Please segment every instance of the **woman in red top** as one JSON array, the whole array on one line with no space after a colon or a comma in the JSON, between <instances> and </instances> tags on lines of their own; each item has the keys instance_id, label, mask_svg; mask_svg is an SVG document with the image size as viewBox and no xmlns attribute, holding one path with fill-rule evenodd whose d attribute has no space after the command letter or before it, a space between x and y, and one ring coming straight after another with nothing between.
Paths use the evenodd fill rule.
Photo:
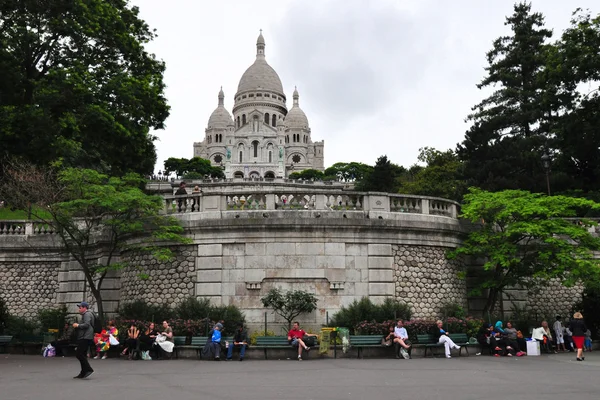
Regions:
<instances>
[{"instance_id":1,"label":"woman in red top","mask_svg":"<svg viewBox=\"0 0 600 400\"><path fill-rule=\"evenodd\" d=\"M308 334L303 330L299 328L299 322L294 322L292 329L288 332L288 336L287 338L289 343L294 347L298 347L298 360L301 361L302 359L302 351L304 348L307 352L311 349L303 342L303 337L306 336L319 337L315 334Z\"/></svg>"}]
</instances>

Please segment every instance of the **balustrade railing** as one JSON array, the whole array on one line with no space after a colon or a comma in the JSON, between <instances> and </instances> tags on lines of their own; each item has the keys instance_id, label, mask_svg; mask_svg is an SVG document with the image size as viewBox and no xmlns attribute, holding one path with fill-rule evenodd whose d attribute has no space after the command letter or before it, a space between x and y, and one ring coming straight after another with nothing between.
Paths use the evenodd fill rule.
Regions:
<instances>
[{"instance_id":1,"label":"balustrade railing","mask_svg":"<svg viewBox=\"0 0 600 400\"><path fill-rule=\"evenodd\" d=\"M241 185L231 187L207 190L199 194L177 195L170 195L164 196L166 214L203 211L258 210L330 210L367 211L418 214L441 216L453 218L457 218L458 208L458 203L448 200L421 196L350 191L339 188L286 186L282 185L266 185L254 186Z\"/></svg>"},{"instance_id":2,"label":"balustrade railing","mask_svg":"<svg viewBox=\"0 0 600 400\"><path fill-rule=\"evenodd\" d=\"M0 220L0 235L39 235L54 234L56 229L50 224L37 221L23 220Z\"/></svg>"},{"instance_id":3,"label":"balustrade railing","mask_svg":"<svg viewBox=\"0 0 600 400\"><path fill-rule=\"evenodd\" d=\"M4 220L0 220L0 235L26 235L26 221Z\"/></svg>"}]
</instances>

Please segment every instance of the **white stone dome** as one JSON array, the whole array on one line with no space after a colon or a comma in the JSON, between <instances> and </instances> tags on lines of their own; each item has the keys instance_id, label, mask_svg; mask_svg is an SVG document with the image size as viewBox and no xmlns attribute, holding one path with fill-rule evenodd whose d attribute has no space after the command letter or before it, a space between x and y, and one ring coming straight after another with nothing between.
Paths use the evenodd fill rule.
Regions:
<instances>
[{"instance_id":1,"label":"white stone dome","mask_svg":"<svg viewBox=\"0 0 600 400\"><path fill-rule=\"evenodd\" d=\"M208 129L216 127L221 128L227 127L229 125L233 125L233 120L231 114L225 109L224 104L224 94L221 88L219 95L219 102L218 107L214 110L209 119L208 124Z\"/></svg>"},{"instance_id":2,"label":"white stone dome","mask_svg":"<svg viewBox=\"0 0 600 400\"><path fill-rule=\"evenodd\" d=\"M257 59L243 74L238 86L238 93L246 91L251 91L259 89L272 91L283 94L283 87L280 78L273 68L267 63L265 59Z\"/></svg>"},{"instance_id":3,"label":"white stone dome","mask_svg":"<svg viewBox=\"0 0 600 400\"><path fill-rule=\"evenodd\" d=\"M238 93L248 91L252 91L259 89L273 91L282 94L284 94L281 81L278 75L272 67L266 62L264 50L265 48L265 42L261 32L257 40L257 57L254 63L245 71L240 80L238 87Z\"/></svg>"},{"instance_id":4,"label":"white stone dome","mask_svg":"<svg viewBox=\"0 0 600 400\"><path fill-rule=\"evenodd\" d=\"M308 119L306 115L303 110L299 106L299 95L297 89L295 89L293 95L293 107L290 109L285 117L284 122L285 125L290 128L299 128L308 129L309 127Z\"/></svg>"}]
</instances>

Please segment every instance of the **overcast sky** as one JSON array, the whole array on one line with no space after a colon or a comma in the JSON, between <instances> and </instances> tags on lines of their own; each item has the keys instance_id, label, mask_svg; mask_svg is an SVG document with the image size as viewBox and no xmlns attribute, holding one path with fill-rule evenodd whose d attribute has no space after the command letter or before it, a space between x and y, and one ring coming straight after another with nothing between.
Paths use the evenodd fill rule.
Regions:
<instances>
[{"instance_id":1,"label":"overcast sky","mask_svg":"<svg viewBox=\"0 0 600 400\"><path fill-rule=\"evenodd\" d=\"M281 78L290 108L294 86L298 87L301 107L309 119L313 141L325 139L325 166L340 162L358 161L373 164L378 156L385 154L395 163L409 167L416 162L419 148L428 146L443 150L455 147L462 139L467 126L464 121L472 106L481 100L484 94L474 86L484 77L485 55L497 37L506 33L505 16L512 13L514 0L253 0L198 1L194 0L132 0L141 9L141 16L160 36L147 48L166 63L166 96L172 108L164 131L157 131L158 171L167 157L193 157L193 142L203 140L208 117L216 107L219 88L223 86L226 106L231 113L234 95L243 72L254 62L259 29L263 29L267 60ZM595 0L533 0L533 9L545 14L547 27L553 29L556 37L568 26L571 14L576 7L589 8L594 13L600 12L600 7Z\"/></svg>"}]
</instances>

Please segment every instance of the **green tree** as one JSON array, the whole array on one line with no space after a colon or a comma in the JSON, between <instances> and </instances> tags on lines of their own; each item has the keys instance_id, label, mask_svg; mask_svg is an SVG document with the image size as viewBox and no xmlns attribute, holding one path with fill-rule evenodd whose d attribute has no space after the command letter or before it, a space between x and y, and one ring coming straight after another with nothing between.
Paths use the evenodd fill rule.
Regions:
<instances>
[{"instance_id":1,"label":"green tree","mask_svg":"<svg viewBox=\"0 0 600 400\"><path fill-rule=\"evenodd\" d=\"M290 329L295 318L304 313L309 313L316 310L318 300L313 294L300 290L286 291L284 292L279 289L275 288L269 291L266 296L262 297L261 300L264 307L268 308L272 308L274 312L284 318L288 324L288 330Z\"/></svg>"},{"instance_id":2,"label":"green tree","mask_svg":"<svg viewBox=\"0 0 600 400\"><path fill-rule=\"evenodd\" d=\"M147 175L153 171L156 158L154 136L150 134L150 129L162 129L169 112L164 93L163 76L165 65L145 50L145 45L154 39L155 34L139 16L139 8L130 6L129 0L5 0L0 3L0 113L0 154L22 157L41 166L60 159L67 166L99 169L115 176L131 171Z\"/></svg>"},{"instance_id":3,"label":"green tree","mask_svg":"<svg viewBox=\"0 0 600 400\"><path fill-rule=\"evenodd\" d=\"M388 159L386 155L379 157L372 171L366 174L362 180L356 185L356 189L362 191L373 191L394 193L398 191L398 185L395 179L406 170L404 168L391 163Z\"/></svg>"},{"instance_id":4,"label":"green tree","mask_svg":"<svg viewBox=\"0 0 600 400\"><path fill-rule=\"evenodd\" d=\"M322 180L325 176L323 172L318 170L312 169L307 169L299 172L295 172L289 175L290 180L291 179L295 179L314 180Z\"/></svg>"},{"instance_id":5,"label":"green tree","mask_svg":"<svg viewBox=\"0 0 600 400\"><path fill-rule=\"evenodd\" d=\"M146 195L141 188L145 183L138 175L130 173L120 178L110 177L94 170L70 168L55 172L26 163L11 163L4 166L4 178L0 187L0 195L17 209L26 209L31 206L33 220L52 226L56 234L51 237L56 239L64 252L77 261L85 276L87 285L97 302L99 316L103 317L102 284L109 271L118 270L130 265L119 257L125 252L145 252L162 262L172 259L172 250L164 244L191 243L190 239L182 237L183 229L176 219L159 214L164 206L162 197ZM98 245L103 249L102 258L97 257ZM140 278L145 276L140 269Z\"/></svg>"},{"instance_id":6,"label":"green tree","mask_svg":"<svg viewBox=\"0 0 600 400\"><path fill-rule=\"evenodd\" d=\"M487 299L483 312L488 312L494 308L500 292L506 287L516 287L532 288L553 278L559 279L566 286L582 280L596 281L600 275L600 260L594 259L592 251L600 249L600 239L589 232L588 228L595 223L582 218L576 223L566 218L577 217L590 209L598 209L600 205L590 200L563 196L547 196L524 191L510 190L493 193L472 188L464 198L462 209L462 217L474 223L474 228L460 247L449 253L449 258L453 259L467 257L486 260L482 271L477 271L476 291L480 293L487 291Z\"/></svg>"},{"instance_id":7,"label":"green tree","mask_svg":"<svg viewBox=\"0 0 600 400\"><path fill-rule=\"evenodd\" d=\"M452 150L441 152L435 149L428 147L420 149L418 160L427 165L423 168L419 168L413 173L402 174L400 178L400 192L407 194L412 194L439 197L460 201L467 189L463 174L463 164Z\"/></svg>"},{"instance_id":8,"label":"green tree","mask_svg":"<svg viewBox=\"0 0 600 400\"><path fill-rule=\"evenodd\" d=\"M337 177L337 180L347 182L353 182L360 181L369 173L373 170L373 167L363 163L355 162L348 163L338 162L327 168L324 172L325 177Z\"/></svg>"},{"instance_id":9,"label":"green tree","mask_svg":"<svg viewBox=\"0 0 600 400\"><path fill-rule=\"evenodd\" d=\"M554 126L555 138L554 142L555 154L552 167L553 187L557 190L578 190L586 194L590 192L600 192L600 95L598 82L600 78L600 55L597 50L600 46L600 14L593 19L589 13L576 10L570 26L556 43L556 48L550 59L550 83L558 88L558 96L561 112ZM583 94L579 88L586 87Z\"/></svg>"},{"instance_id":10,"label":"green tree","mask_svg":"<svg viewBox=\"0 0 600 400\"><path fill-rule=\"evenodd\" d=\"M188 170L188 161L190 160L183 158L179 158L171 157L164 161L164 171L165 175L169 176L173 171L177 177L183 176Z\"/></svg>"},{"instance_id":11,"label":"green tree","mask_svg":"<svg viewBox=\"0 0 600 400\"><path fill-rule=\"evenodd\" d=\"M209 176L213 178L224 178L225 176L222 168L212 166L210 160L205 159L198 157L194 157L187 161L186 166L186 173L194 173L203 177L205 176Z\"/></svg>"},{"instance_id":12,"label":"green tree","mask_svg":"<svg viewBox=\"0 0 600 400\"><path fill-rule=\"evenodd\" d=\"M545 191L544 171L541 158L550 135L551 121L556 114L555 89L548 85L547 70L548 57L553 48L547 42L553 33L544 27L544 17L539 13L532 12L529 3L519 3L514 5L514 13L505 20L512 31L511 35L501 37L495 40L492 48L487 54L487 75L477 87L481 89L494 90L491 95L473 107L473 113L467 118L472 124L458 150L459 159L465 162L465 174L469 183L487 190L496 190L520 188L535 191Z\"/></svg>"},{"instance_id":13,"label":"green tree","mask_svg":"<svg viewBox=\"0 0 600 400\"><path fill-rule=\"evenodd\" d=\"M206 176L209 176L213 178L225 178L223 171L220 167L212 167L210 160L205 159L198 157L194 157L190 159L182 158L177 158L171 157L164 161L164 171L167 176L174 172L179 177L183 177L187 179L201 179Z\"/></svg>"}]
</instances>

